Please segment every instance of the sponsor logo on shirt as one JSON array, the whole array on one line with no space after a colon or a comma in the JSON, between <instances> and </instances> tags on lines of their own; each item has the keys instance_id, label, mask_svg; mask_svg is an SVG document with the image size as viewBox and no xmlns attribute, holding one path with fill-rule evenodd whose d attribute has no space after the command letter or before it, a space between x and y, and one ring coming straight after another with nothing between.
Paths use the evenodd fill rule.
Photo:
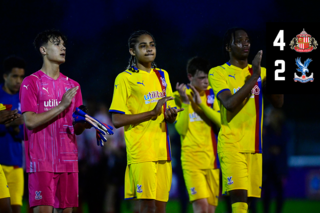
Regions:
<instances>
[{"instance_id":1,"label":"sponsor logo on shirt","mask_svg":"<svg viewBox=\"0 0 320 213\"><path fill-rule=\"evenodd\" d=\"M137 82L137 84L141 84L141 85L145 86L144 83L144 81L140 82Z\"/></svg>"},{"instance_id":2,"label":"sponsor logo on shirt","mask_svg":"<svg viewBox=\"0 0 320 213\"><path fill-rule=\"evenodd\" d=\"M36 191L35 194L36 194L35 199L38 200L42 199L41 191Z\"/></svg>"},{"instance_id":3,"label":"sponsor logo on shirt","mask_svg":"<svg viewBox=\"0 0 320 213\"><path fill-rule=\"evenodd\" d=\"M197 113L193 112L194 113L189 113L190 122L201 121L202 121L202 119Z\"/></svg>"},{"instance_id":4,"label":"sponsor logo on shirt","mask_svg":"<svg viewBox=\"0 0 320 213\"><path fill-rule=\"evenodd\" d=\"M28 91L28 86L30 85L23 85L23 87L25 87Z\"/></svg>"},{"instance_id":5,"label":"sponsor logo on shirt","mask_svg":"<svg viewBox=\"0 0 320 213\"><path fill-rule=\"evenodd\" d=\"M227 75L230 77L234 78L236 81L235 77L235 73L234 75Z\"/></svg>"},{"instance_id":6,"label":"sponsor logo on shirt","mask_svg":"<svg viewBox=\"0 0 320 213\"><path fill-rule=\"evenodd\" d=\"M242 88L240 87L236 88L233 89L234 94Z\"/></svg>"},{"instance_id":7,"label":"sponsor logo on shirt","mask_svg":"<svg viewBox=\"0 0 320 213\"><path fill-rule=\"evenodd\" d=\"M142 193L143 192L141 188L142 188L142 185L137 184L137 193Z\"/></svg>"},{"instance_id":8,"label":"sponsor logo on shirt","mask_svg":"<svg viewBox=\"0 0 320 213\"><path fill-rule=\"evenodd\" d=\"M52 100L44 101L44 107L46 108L50 107L54 107L58 106L61 101L57 102L59 101L56 99L50 99Z\"/></svg>"},{"instance_id":9,"label":"sponsor logo on shirt","mask_svg":"<svg viewBox=\"0 0 320 213\"><path fill-rule=\"evenodd\" d=\"M192 196L193 195L197 193L195 190L195 187L191 187L190 189L191 191Z\"/></svg>"},{"instance_id":10,"label":"sponsor logo on shirt","mask_svg":"<svg viewBox=\"0 0 320 213\"><path fill-rule=\"evenodd\" d=\"M42 89L45 90L49 95L48 89L47 89L43 87Z\"/></svg>"},{"instance_id":11,"label":"sponsor logo on shirt","mask_svg":"<svg viewBox=\"0 0 320 213\"><path fill-rule=\"evenodd\" d=\"M155 91L149 92L148 94L144 95L145 103L145 104L149 104L155 102L159 101L157 100L166 96L165 89L163 92Z\"/></svg>"},{"instance_id":12,"label":"sponsor logo on shirt","mask_svg":"<svg viewBox=\"0 0 320 213\"><path fill-rule=\"evenodd\" d=\"M230 185L234 183L232 179L232 175L231 177L227 177L228 181L228 183L226 184Z\"/></svg>"}]
</instances>

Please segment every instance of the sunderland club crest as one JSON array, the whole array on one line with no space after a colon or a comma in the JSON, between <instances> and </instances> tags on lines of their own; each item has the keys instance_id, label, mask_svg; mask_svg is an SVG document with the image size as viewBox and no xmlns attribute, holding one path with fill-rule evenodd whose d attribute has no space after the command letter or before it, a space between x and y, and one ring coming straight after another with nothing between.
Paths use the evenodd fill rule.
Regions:
<instances>
[{"instance_id":1,"label":"sunderland club crest","mask_svg":"<svg viewBox=\"0 0 320 213\"><path fill-rule=\"evenodd\" d=\"M312 72L310 76L306 76L306 73L310 73L309 72L308 66L312 61L313 60L308 58L302 65L301 58L298 58L294 61L296 61L296 64L298 67L297 71L302 73L302 75L300 78L295 72L294 75L294 81L296 82L298 81L302 83L313 82L314 78L313 79L313 74Z\"/></svg>"},{"instance_id":2,"label":"sunderland club crest","mask_svg":"<svg viewBox=\"0 0 320 213\"><path fill-rule=\"evenodd\" d=\"M292 39L290 43L291 49L293 49L298 52L306 52L304 53L310 52L313 50L317 49L318 44L315 38L311 37L311 35L307 34L307 33L303 28L303 31L294 38Z\"/></svg>"}]
</instances>

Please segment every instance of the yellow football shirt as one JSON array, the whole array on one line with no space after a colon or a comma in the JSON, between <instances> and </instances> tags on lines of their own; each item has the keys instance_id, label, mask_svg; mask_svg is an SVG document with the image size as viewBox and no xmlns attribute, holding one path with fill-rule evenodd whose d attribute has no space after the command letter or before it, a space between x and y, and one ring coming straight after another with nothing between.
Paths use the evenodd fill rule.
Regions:
<instances>
[{"instance_id":1,"label":"yellow football shirt","mask_svg":"<svg viewBox=\"0 0 320 213\"><path fill-rule=\"evenodd\" d=\"M202 112L201 108L194 103L191 93L192 91L189 87L186 91L190 101L190 105L183 105L184 111L179 113L179 120L184 120L183 126L177 125L175 126L181 138L181 154L182 168L190 170L195 169L213 169L220 168L220 165L218 161L217 150L217 139L213 129L213 125L210 120L205 121L197 112ZM201 96L202 103L205 103L215 111L219 112L219 107L214 95L213 90L209 87ZM174 92L174 96L177 107L182 108L181 99L178 91ZM184 134L179 128L184 128L187 124L187 130ZM181 118L181 116L188 116L188 118L186 119Z\"/></svg>"},{"instance_id":2,"label":"yellow football shirt","mask_svg":"<svg viewBox=\"0 0 320 213\"><path fill-rule=\"evenodd\" d=\"M132 114L138 114L153 110L157 104L158 100L166 96L171 96L173 95L168 73L164 70L160 69L156 69L157 71L152 70L150 73L142 70L138 72L134 72L127 70L121 73L116 77L112 102L109 112L113 113ZM124 127L124 134L126 143L127 155L127 160L128 164L152 161L167 160L171 160L171 151L170 142L167 124L164 119L164 115L163 113L154 120L150 120L134 125L129 125ZM174 99L167 102L166 106L175 107Z\"/></svg>"},{"instance_id":3,"label":"yellow football shirt","mask_svg":"<svg viewBox=\"0 0 320 213\"><path fill-rule=\"evenodd\" d=\"M262 135L263 113L262 80L263 82L266 77L266 69L262 67L261 70L261 75L256 84L252 90L252 94L246 98L240 106L233 112L228 111L218 99L220 108L221 120L221 128L218 137L218 152L233 152L256 153L262 153ZM242 69L238 67L234 66L228 62L220 66L214 67L209 72L209 82L213 89L217 97L223 90L229 90L233 96L245 83L251 76L250 70L252 70L252 65L249 64L246 68Z\"/></svg>"}]
</instances>

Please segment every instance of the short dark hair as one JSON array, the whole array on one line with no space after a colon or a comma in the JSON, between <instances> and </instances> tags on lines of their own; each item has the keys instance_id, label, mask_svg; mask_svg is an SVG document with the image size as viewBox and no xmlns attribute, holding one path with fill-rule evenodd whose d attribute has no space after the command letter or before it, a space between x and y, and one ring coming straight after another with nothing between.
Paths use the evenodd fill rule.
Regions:
<instances>
[{"instance_id":1,"label":"short dark hair","mask_svg":"<svg viewBox=\"0 0 320 213\"><path fill-rule=\"evenodd\" d=\"M192 75L193 77L196 74L197 70L202 71L207 74L208 74L209 71L211 67L210 64L210 62L206 59L199 57L196 56L188 60L187 67L187 73Z\"/></svg>"},{"instance_id":2,"label":"short dark hair","mask_svg":"<svg viewBox=\"0 0 320 213\"><path fill-rule=\"evenodd\" d=\"M67 37L60 32L61 31L56 30L52 29L54 30L47 30L42 32L37 35L34 41L34 45L37 51L42 45L49 43L47 42L51 40L52 39L59 39L57 38L61 37L65 44L66 46L67 41Z\"/></svg>"},{"instance_id":3,"label":"short dark hair","mask_svg":"<svg viewBox=\"0 0 320 213\"><path fill-rule=\"evenodd\" d=\"M20 68L25 69L26 65L25 61L21 58L16 56L10 56L4 60L4 65L3 63L4 70L4 74L9 74L12 70L14 68Z\"/></svg>"},{"instance_id":4,"label":"short dark hair","mask_svg":"<svg viewBox=\"0 0 320 213\"><path fill-rule=\"evenodd\" d=\"M153 35L147 31L145 30L139 30L134 32L130 35L130 36L128 40L128 45L129 49L134 47L137 43L138 42L138 38L142 35L150 35L153 40L155 44L155 39ZM135 57L131 55L129 59L129 63L127 67L127 69L133 71L131 72L136 72L136 71L132 66L136 65L136 61ZM157 67L155 62L152 62L152 67L155 68Z\"/></svg>"},{"instance_id":5,"label":"short dark hair","mask_svg":"<svg viewBox=\"0 0 320 213\"><path fill-rule=\"evenodd\" d=\"M234 27L236 28L231 28L227 30L224 36L223 43L223 51L226 58L229 58L229 54L227 50L226 51L226 47L229 47L231 43L232 37L235 38L235 32L241 30L247 33L248 37L249 36L248 32L244 29L239 27Z\"/></svg>"}]
</instances>

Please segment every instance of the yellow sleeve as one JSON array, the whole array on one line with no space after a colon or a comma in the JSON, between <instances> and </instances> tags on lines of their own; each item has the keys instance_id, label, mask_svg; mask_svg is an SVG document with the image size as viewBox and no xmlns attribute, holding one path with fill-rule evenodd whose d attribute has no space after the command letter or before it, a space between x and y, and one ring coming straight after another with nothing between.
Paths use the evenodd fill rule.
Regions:
<instances>
[{"instance_id":1,"label":"yellow sleeve","mask_svg":"<svg viewBox=\"0 0 320 213\"><path fill-rule=\"evenodd\" d=\"M115 81L114 88L113 96L111 105L109 111L110 112L118 113L123 114L131 114L127 106L127 102L129 95L130 97L131 92L129 84L127 81L126 77L126 73L120 73L117 77Z\"/></svg>"},{"instance_id":2,"label":"yellow sleeve","mask_svg":"<svg viewBox=\"0 0 320 213\"><path fill-rule=\"evenodd\" d=\"M263 82L266 78L266 68L262 67L261 68L261 79Z\"/></svg>"},{"instance_id":3,"label":"yellow sleeve","mask_svg":"<svg viewBox=\"0 0 320 213\"><path fill-rule=\"evenodd\" d=\"M189 106L189 104L182 103L178 91L177 91L173 94L174 96L174 100L177 107L178 108L184 108L184 110L178 113L177 119L175 125L175 127L179 135L185 135L187 134L189 118L188 112Z\"/></svg>"},{"instance_id":4,"label":"yellow sleeve","mask_svg":"<svg viewBox=\"0 0 320 213\"><path fill-rule=\"evenodd\" d=\"M228 90L230 90L226 80L225 77L220 69L224 69L223 68L217 67L213 68L209 71L209 81L210 85L212 88L214 92L216 98L217 98L219 94L223 91Z\"/></svg>"},{"instance_id":5,"label":"yellow sleeve","mask_svg":"<svg viewBox=\"0 0 320 213\"><path fill-rule=\"evenodd\" d=\"M204 103L201 103L199 106L208 118L213 122L219 127L221 127L221 120L220 113L217 111L216 111L208 106ZM217 102L216 100L213 104L219 106L216 104ZM214 107L216 107L215 105Z\"/></svg>"}]
</instances>

